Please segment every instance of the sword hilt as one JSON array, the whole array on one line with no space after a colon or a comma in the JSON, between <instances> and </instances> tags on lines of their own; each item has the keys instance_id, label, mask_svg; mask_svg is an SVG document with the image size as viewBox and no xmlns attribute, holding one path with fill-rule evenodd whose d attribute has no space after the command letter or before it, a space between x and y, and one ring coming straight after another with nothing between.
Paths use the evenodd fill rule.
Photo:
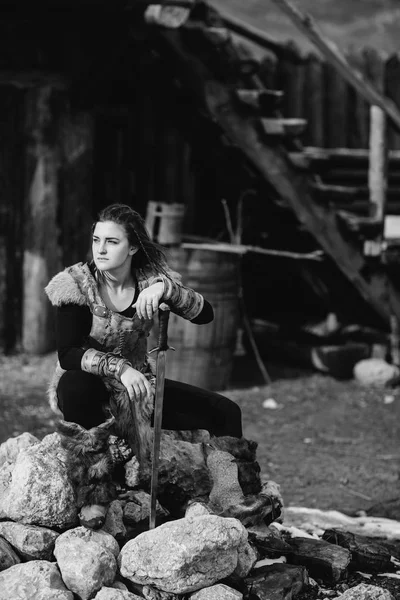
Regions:
<instances>
[{"instance_id":1,"label":"sword hilt","mask_svg":"<svg viewBox=\"0 0 400 600\"><path fill-rule=\"evenodd\" d=\"M159 327L158 346L157 350L159 351L168 350L169 346L168 345L168 324L169 320L170 310L169 306L163 303L159 307Z\"/></svg>"},{"instance_id":2,"label":"sword hilt","mask_svg":"<svg viewBox=\"0 0 400 600\"><path fill-rule=\"evenodd\" d=\"M165 351L169 349L171 350L175 350L175 348L168 346L168 323L169 319L170 309L168 305L162 302L159 307L159 326L158 343L157 347L150 350L149 354L152 354L154 352Z\"/></svg>"}]
</instances>

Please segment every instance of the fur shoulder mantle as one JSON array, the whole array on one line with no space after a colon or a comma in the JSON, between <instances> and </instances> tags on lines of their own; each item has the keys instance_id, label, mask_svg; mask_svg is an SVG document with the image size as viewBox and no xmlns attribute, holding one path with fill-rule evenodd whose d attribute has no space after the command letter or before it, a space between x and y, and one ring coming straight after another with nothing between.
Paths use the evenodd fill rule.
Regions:
<instances>
[{"instance_id":1,"label":"fur shoulder mantle","mask_svg":"<svg viewBox=\"0 0 400 600\"><path fill-rule=\"evenodd\" d=\"M94 284L94 280L87 264L81 263L68 267L54 276L46 286L45 291L49 299L53 306L59 306L66 304L89 305L88 293Z\"/></svg>"}]
</instances>

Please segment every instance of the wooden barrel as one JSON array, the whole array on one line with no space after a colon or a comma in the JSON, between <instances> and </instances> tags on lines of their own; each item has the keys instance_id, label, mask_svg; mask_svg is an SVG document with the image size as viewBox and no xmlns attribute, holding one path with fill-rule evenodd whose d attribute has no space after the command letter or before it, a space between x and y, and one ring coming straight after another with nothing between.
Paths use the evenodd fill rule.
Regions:
<instances>
[{"instance_id":1,"label":"wooden barrel","mask_svg":"<svg viewBox=\"0 0 400 600\"><path fill-rule=\"evenodd\" d=\"M233 364L233 357L239 317L238 296L238 260L236 255L205 250L192 250L179 248L170 248L167 255L170 268L182 274L182 283L200 293L210 302L214 310L214 321L205 325L196 325L171 313L169 325L169 345L175 348L175 352L168 350L166 376L171 379L187 383L212 390L222 390L228 387ZM150 336L149 348L155 347L157 338L157 325Z\"/></svg>"},{"instance_id":2,"label":"wooden barrel","mask_svg":"<svg viewBox=\"0 0 400 600\"><path fill-rule=\"evenodd\" d=\"M169 204L160 202L148 201L145 223L151 237L155 241L162 245L179 245L182 241L182 228L185 209L185 205L180 203L175 203Z\"/></svg>"}]
</instances>

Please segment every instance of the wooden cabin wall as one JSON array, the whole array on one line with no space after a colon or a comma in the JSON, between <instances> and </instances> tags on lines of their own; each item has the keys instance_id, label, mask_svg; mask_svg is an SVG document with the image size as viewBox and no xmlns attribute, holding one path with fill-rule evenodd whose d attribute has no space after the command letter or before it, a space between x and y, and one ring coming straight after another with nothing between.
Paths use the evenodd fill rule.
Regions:
<instances>
[{"instance_id":1,"label":"wooden cabin wall","mask_svg":"<svg viewBox=\"0 0 400 600\"><path fill-rule=\"evenodd\" d=\"M215 235L225 227L221 200L224 187L221 175L217 176L219 157L214 149L188 136L185 126L179 119L179 104L173 92L160 97L159 90L146 85L131 96L129 104L113 103L96 105L92 111L72 107L68 91L50 86L37 86L24 91L12 86L0 88L0 105L4 118L0 125L0 179L2 187L0 199L0 349L7 352L21 350L31 353L44 353L54 348L54 312L44 292L44 287L52 276L62 268L90 257L90 227L97 213L108 204L116 202L127 203L144 216L149 200L171 203L176 202L186 204L184 229L188 232ZM237 194L236 179L231 177L232 194Z\"/></svg>"},{"instance_id":2,"label":"wooden cabin wall","mask_svg":"<svg viewBox=\"0 0 400 600\"><path fill-rule=\"evenodd\" d=\"M307 119L308 125L302 140L306 146L334 148L367 148L369 141L369 105L344 79L330 64L315 54L303 55L292 42L288 53L283 53L274 68L275 77L267 82L271 88L271 83L284 91L283 114L287 117L298 117ZM347 60L368 80L373 83L378 69L383 71L385 94L400 107L400 54L386 56L372 48L365 48L358 51L352 50L345 53ZM400 135L389 125L388 144L390 149L400 149Z\"/></svg>"}]
</instances>

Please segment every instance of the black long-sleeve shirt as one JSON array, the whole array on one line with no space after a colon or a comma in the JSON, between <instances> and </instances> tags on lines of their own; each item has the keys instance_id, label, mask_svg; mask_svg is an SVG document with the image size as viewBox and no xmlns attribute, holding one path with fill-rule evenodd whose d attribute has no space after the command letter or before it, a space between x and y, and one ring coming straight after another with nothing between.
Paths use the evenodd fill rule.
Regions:
<instances>
[{"instance_id":1,"label":"black long-sleeve shirt","mask_svg":"<svg viewBox=\"0 0 400 600\"><path fill-rule=\"evenodd\" d=\"M86 350L85 345L91 329L92 323L92 315L89 307L73 304L65 304L57 308L56 319L56 331L57 349L60 366L66 370L79 370L81 367L81 360L83 355ZM204 305L202 310L196 318L190 321L195 324L205 324L211 322L214 317L213 309L210 303L204 299ZM135 309L132 305L127 309L119 313L125 316L133 317L135 313ZM132 304L136 302L137 297L136 294Z\"/></svg>"}]
</instances>

